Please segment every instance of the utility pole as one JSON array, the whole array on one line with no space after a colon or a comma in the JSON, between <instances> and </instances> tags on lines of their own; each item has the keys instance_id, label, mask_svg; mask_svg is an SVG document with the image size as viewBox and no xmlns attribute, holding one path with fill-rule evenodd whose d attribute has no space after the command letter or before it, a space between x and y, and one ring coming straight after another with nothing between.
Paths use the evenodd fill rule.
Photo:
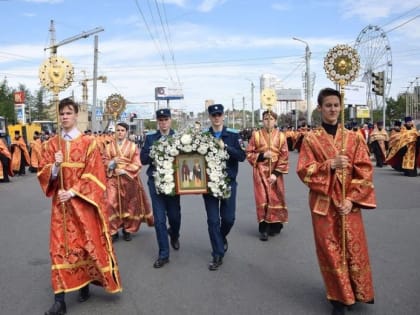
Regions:
<instances>
[{"instance_id":1,"label":"utility pole","mask_svg":"<svg viewBox=\"0 0 420 315\"><path fill-rule=\"evenodd\" d=\"M303 43L306 45L305 52L306 74L305 72L306 89L306 93L307 113L307 125L311 125L311 115L312 111L311 106L311 89L310 68L310 60L311 52L308 43L305 41L295 37L292 39Z\"/></svg>"},{"instance_id":2,"label":"utility pole","mask_svg":"<svg viewBox=\"0 0 420 315\"><path fill-rule=\"evenodd\" d=\"M92 103L92 112L91 116L92 128L93 131L97 131L96 109L97 109L96 103L97 101L97 73L98 53L98 35L95 35L94 40L94 55L93 76L93 82Z\"/></svg>"},{"instance_id":3,"label":"utility pole","mask_svg":"<svg viewBox=\"0 0 420 315\"><path fill-rule=\"evenodd\" d=\"M243 95L242 99L243 105L243 129L247 128L246 127L246 122L245 107L245 98Z\"/></svg>"}]
</instances>

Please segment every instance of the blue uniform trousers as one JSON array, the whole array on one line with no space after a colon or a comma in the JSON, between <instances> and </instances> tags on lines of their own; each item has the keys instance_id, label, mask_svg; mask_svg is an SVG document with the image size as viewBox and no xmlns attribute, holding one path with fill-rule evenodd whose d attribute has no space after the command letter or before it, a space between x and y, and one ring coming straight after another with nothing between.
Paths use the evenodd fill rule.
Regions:
<instances>
[{"instance_id":1,"label":"blue uniform trousers","mask_svg":"<svg viewBox=\"0 0 420 315\"><path fill-rule=\"evenodd\" d=\"M149 179L148 184L152 204L154 219L154 223L156 234L159 250L159 258L162 259L169 258L169 249L168 232L166 222L166 217L168 217L169 226L171 233L171 237L175 238L179 238L179 234L181 221L180 196L179 195L171 196L156 193L155 185L153 180Z\"/></svg>"},{"instance_id":2,"label":"blue uniform trousers","mask_svg":"<svg viewBox=\"0 0 420 315\"><path fill-rule=\"evenodd\" d=\"M219 199L214 197L210 194L205 194L203 195L207 216L208 231L212 248L212 255L213 257L217 256L222 257L224 256L224 240L233 226L235 220L236 198L237 182L235 181L230 182L231 188L231 196L227 199Z\"/></svg>"}]
</instances>

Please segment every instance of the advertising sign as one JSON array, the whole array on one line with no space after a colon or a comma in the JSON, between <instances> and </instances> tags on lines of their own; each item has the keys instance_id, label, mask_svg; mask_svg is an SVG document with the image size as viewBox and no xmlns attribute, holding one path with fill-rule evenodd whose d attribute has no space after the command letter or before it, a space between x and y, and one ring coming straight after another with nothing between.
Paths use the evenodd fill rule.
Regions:
<instances>
[{"instance_id":1,"label":"advertising sign","mask_svg":"<svg viewBox=\"0 0 420 315\"><path fill-rule=\"evenodd\" d=\"M300 89L277 89L276 91L277 95L277 99L280 101L299 101L303 100L302 95L302 93Z\"/></svg>"},{"instance_id":2,"label":"advertising sign","mask_svg":"<svg viewBox=\"0 0 420 315\"><path fill-rule=\"evenodd\" d=\"M356 106L356 118L370 118L370 111L368 107L366 106Z\"/></svg>"},{"instance_id":3,"label":"advertising sign","mask_svg":"<svg viewBox=\"0 0 420 315\"><path fill-rule=\"evenodd\" d=\"M25 101L25 96L24 91L16 91L18 92L14 92L14 103L17 104L23 104Z\"/></svg>"},{"instance_id":4,"label":"advertising sign","mask_svg":"<svg viewBox=\"0 0 420 315\"><path fill-rule=\"evenodd\" d=\"M349 104L354 105L362 105L366 106L367 104L367 100L366 83L364 82L355 82L353 83L345 86L344 89L344 104L349 105Z\"/></svg>"},{"instance_id":5,"label":"advertising sign","mask_svg":"<svg viewBox=\"0 0 420 315\"><path fill-rule=\"evenodd\" d=\"M161 87L156 87L155 90L155 100L174 100L183 99L184 97L182 91L182 89L175 88Z\"/></svg>"}]
</instances>

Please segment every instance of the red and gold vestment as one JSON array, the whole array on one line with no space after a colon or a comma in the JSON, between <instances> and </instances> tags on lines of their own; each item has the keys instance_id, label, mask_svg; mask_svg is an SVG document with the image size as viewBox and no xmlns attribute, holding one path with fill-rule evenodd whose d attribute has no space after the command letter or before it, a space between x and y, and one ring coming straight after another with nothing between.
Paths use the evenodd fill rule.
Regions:
<instances>
[{"instance_id":1,"label":"red and gold vestment","mask_svg":"<svg viewBox=\"0 0 420 315\"><path fill-rule=\"evenodd\" d=\"M283 178L282 174L288 173L288 148L285 135L277 129L273 129L270 133L264 128L253 133L246 149L246 158L253 168L253 179L257 218L259 223L264 221L268 223L284 223L288 222L288 212L285 197L285 191ZM260 160L260 155L268 151L272 151L272 156L271 160L267 159ZM278 177L274 184L270 184L268 180L270 176L274 171Z\"/></svg>"},{"instance_id":2,"label":"red and gold vestment","mask_svg":"<svg viewBox=\"0 0 420 315\"><path fill-rule=\"evenodd\" d=\"M105 172L99 150L93 138L88 136L80 136L70 141L65 141L60 137L56 136L43 144L42 157L39 164L38 178L42 189L47 197L52 197L51 227L50 236L50 252L52 263L52 284L54 293L69 292L79 289L90 283L102 286L109 293L121 292L120 275L109 231L109 224L106 206L105 192L106 186ZM54 154L60 149L59 142L60 140L64 159L61 164L63 180L63 189L71 191L75 196L63 204L59 202L57 193L60 188L60 178L52 179L51 175L55 159Z\"/></svg>"},{"instance_id":3,"label":"red and gold vestment","mask_svg":"<svg viewBox=\"0 0 420 315\"><path fill-rule=\"evenodd\" d=\"M342 222L341 217L337 211L337 206L342 203L343 170L331 170L331 160L341 152L342 136L342 131L339 125L335 138L327 133L324 128L319 128L306 134L302 144L297 167L298 176L309 188L309 200L311 211L317 257L327 291L327 299L337 301L349 305L353 304L357 301L364 302L373 302L374 292L366 237L360 208L372 209L376 207L376 200L373 182L373 169L365 142L361 134L344 130L344 153L349 159L349 165L345 170L345 178L344 182L346 198L353 202L353 209L345 218L346 260L346 265L342 261Z\"/></svg>"},{"instance_id":4,"label":"red and gold vestment","mask_svg":"<svg viewBox=\"0 0 420 315\"><path fill-rule=\"evenodd\" d=\"M104 154L105 164L107 167L111 160L118 156L119 162L116 164L116 168L107 172L108 215L109 215L111 235L115 234L121 228L130 233L137 232L140 226L141 222L147 222L148 226L153 226L154 221L149 200L141 181L140 175L141 165L138 148L135 143L125 138L119 145L113 142L106 146Z\"/></svg>"}]
</instances>

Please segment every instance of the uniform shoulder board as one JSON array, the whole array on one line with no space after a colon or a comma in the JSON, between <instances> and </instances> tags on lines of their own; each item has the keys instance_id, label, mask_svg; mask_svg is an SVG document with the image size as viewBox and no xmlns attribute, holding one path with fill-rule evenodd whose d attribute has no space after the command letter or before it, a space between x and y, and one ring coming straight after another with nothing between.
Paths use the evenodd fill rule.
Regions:
<instances>
[{"instance_id":1,"label":"uniform shoulder board","mask_svg":"<svg viewBox=\"0 0 420 315\"><path fill-rule=\"evenodd\" d=\"M230 128L225 129L229 132L235 133L239 133L240 132L236 129Z\"/></svg>"},{"instance_id":2,"label":"uniform shoulder board","mask_svg":"<svg viewBox=\"0 0 420 315\"><path fill-rule=\"evenodd\" d=\"M145 135L152 135L157 133L157 131L155 130L151 131L150 131Z\"/></svg>"}]
</instances>

